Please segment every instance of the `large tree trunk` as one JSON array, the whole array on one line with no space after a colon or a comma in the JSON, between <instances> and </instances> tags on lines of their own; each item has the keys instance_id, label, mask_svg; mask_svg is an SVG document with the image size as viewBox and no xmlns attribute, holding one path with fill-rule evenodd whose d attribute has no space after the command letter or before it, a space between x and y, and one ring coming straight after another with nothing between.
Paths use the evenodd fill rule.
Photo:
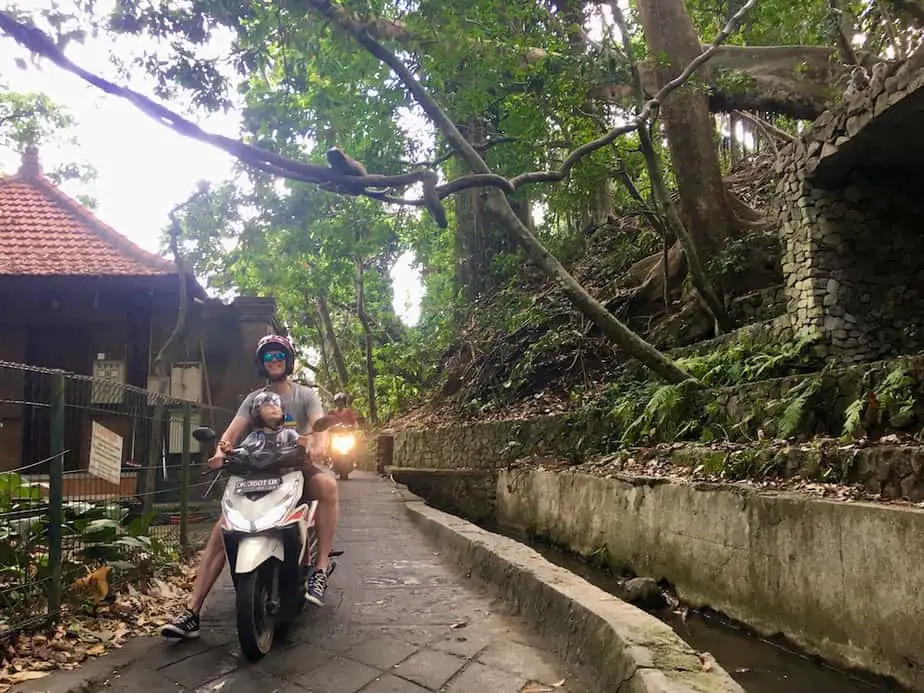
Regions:
<instances>
[{"instance_id":1,"label":"large tree trunk","mask_svg":"<svg viewBox=\"0 0 924 693\"><path fill-rule=\"evenodd\" d=\"M320 352L321 360L320 364L321 368L321 374L323 378L326 389L336 389L329 366L329 360L327 354L327 344L322 332L322 337L320 347Z\"/></svg>"},{"instance_id":2,"label":"large tree trunk","mask_svg":"<svg viewBox=\"0 0 924 693\"><path fill-rule=\"evenodd\" d=\"M693 243L701 257L709 257L723 247L727 239L735 234L734 223L721 173L716 147L714 122L710 112L707 97L695 79L670 94L660 106L681 202L681 216ZM679 75L683 68L701 53L701 44L682 0L638 0L638 10L650 53L665 58L657 71L657 85L662 85Z\"/></svg>"},{"instance_id":3,"label":"large tree trunk","mask_svg":"<svg viewBox=\"0 0 924 693\"><path fill-rule=\"evenodd\" d=\"M491 271L493 259L499 254L513 250L512 244L495 216L486 209L484 190L472 187L455 195L456 219L456 285L464 301L468 303L493 288ZM471 119L464 133L467 140L477 149L483 148L487 141L487 128L481 119Z\"/></svg>"},{"instance_id":4,"label":"large tree trunk","mask_svg":"<svg viewBox=\"0 0 924 693\"><path fill-rule=\"evenodd\" d=\"M373 425L377 424L377 406L375 382L376 372L373 356L373 336L371 322L365 308L364 293L364 269L361 261L357 261L356 275L356 300L357 314L364 332L365 359L367 378L367 388L370 420Z\"/></svg>"},{"instance_id":5,"label":"large tree trunk","mask_svg":"<svg viewBox=\"0 0 924 693\"><path fill-rule=\"evenodd\" d=\"M349 376L341 350L335 334L325 296L319 295L315 302L319 316L323 339L328 345L330 349L330 353L339 378L341 388L346 390L349 383Z\"/></svg>"}]
</instances>

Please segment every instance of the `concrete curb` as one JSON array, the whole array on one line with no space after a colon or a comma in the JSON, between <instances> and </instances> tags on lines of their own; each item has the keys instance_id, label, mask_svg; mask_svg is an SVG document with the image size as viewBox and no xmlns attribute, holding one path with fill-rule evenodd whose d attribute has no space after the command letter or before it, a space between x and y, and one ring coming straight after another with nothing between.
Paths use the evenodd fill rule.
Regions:
<instances>
[{"instance_id":1,"label":"concrete curb","mask_svg":"<svg viewBox=\"0 0 924 693\"><path fill-rule=\"evenodd\" d=\"M112 678L118 670L123 669L148 656L153 646L162 642L159 638L143 637L131 640L120 649L112 650L105 655L92 659L77 669L70 671L58 671L42 679L38 679L21 684L12 688L10 693L87 693L95 690L106 681Z\"/></svg>"},{"instance_id":2,"label":"concrete curb","mask_svg":"<svg viewBox=\"0 0 924 693\"><path fill-rule=\"evenodd\" d=\"M511 539L486 531L468 522L430 507L405 489L400 489L406 509L413 521L445 551L469 575L496 588L510 605L556 647L559 654L572 664L589 667L600 691L630 693L745 693L743 689L715 662L706 672L697 653L665 624L643 611L610 595L570 572L547 561L536 551Z\"/></svg>"}]
</instances>

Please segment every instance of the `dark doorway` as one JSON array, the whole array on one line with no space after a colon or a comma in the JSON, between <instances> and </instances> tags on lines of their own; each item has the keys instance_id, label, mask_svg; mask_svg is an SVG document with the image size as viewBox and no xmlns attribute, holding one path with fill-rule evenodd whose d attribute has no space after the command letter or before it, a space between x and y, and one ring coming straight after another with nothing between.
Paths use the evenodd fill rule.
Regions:
<instances>
[{"instance_id":1,"label":"dark doorway","mask_svg":"<svg viewBox=\"0 0 924 693\"><path fill-rule=\"evenodd\" d=\"M40 327L28 329L24 363L44 370L28 371L24 377L23 434L23 464L31 464L45 460L41 466L29 469L30 474L43 474L48 472L48 459L50 455L51 409L53 390L53 376L44 369L58 369L89 376L92 366L92 346L85 330L74 327ZM86 432L90 390L90 383L67 378L65 389L65 411L64 448L69 451L64 458L65 470L78 469L83 445L88 439Z\"/></svg>"}]
</instances>

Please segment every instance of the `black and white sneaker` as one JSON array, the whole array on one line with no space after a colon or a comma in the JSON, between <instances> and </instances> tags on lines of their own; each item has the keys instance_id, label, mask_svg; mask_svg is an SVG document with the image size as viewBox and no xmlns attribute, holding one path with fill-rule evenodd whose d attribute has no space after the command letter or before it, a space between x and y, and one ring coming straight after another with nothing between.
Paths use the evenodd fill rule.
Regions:
<instances>
[{"instance_id":1,"label":"black and white sneaker","mask_svg":"<svg viewBox=\"0 0 924 693\"><path fill-rule=\"evenodd\" d=\"M324 598L327 587L327 576L324 571L314 570L306 581L306 586L305 599L310 603L319 607L324 607Z\"/></svg>"},{"instance_id":2,"label":"black and white sneaker","mask_svg":"<svg viewBox=\"0 0 924 693\"><path fill-rule=\"evenodd\" d=\"M199 637L200 633L200 616L187 608L181 615L168 624L162 627L161 631L161 635L166 638L177 639L194 639Z\"/></svg>"}]
</instances>

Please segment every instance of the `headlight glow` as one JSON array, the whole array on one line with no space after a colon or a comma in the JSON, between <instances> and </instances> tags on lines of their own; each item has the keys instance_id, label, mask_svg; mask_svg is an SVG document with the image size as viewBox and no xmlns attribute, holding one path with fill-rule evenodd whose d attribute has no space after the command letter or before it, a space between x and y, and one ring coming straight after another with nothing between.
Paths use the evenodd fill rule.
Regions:
<instances>
[{"instance_id":1,"label":"headlight glow","mask_svg":"<svg viewBox=\"0 0 924 693\"><path fill-rule=\"evenodd\" d=\"M351 451L355 444L355 436L351 433L332 435L331 441L331 445L335 452L339 454L345 454Z\"/></svg>"}]
</instances>

